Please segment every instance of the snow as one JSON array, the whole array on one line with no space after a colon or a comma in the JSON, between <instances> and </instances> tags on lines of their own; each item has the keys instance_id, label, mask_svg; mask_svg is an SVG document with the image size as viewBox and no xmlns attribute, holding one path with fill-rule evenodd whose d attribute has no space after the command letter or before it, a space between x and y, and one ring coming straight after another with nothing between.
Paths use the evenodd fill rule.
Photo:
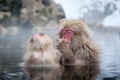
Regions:
<instances>
[{"instance_id":1,"label":"snow","mask_svg":"<svg viewBox=\"0 0 120 80\"><path fill-rule=\"evenodd\" d=\"M115 27L120 27L120 7L119 3L120 5L120 0L117 1L113 0L54 0L55 2L61 4L65 12L66 18L69 19L80 19L80 18L84 19L86 13L89 13L90 10L94 10L95 9L101 11L103 14L105 10L105 6L109 3L112 3L116 5L117 10L115 11L111 14L107 16L106 15L102 22L102 24L106 27L114 26Z\"/></svg>"},{"instance_id":2,"label":"snow","mask_svg":"<svg viewBox=\"0 0 120 80\"><path fill-rule=\"evenodd\" d=\"M120 27L120 12L118 11L114 11L116 12L112 12L114 13L106 17L103 21L103 25L106 27Z\"/></svg>"},{"instance_id":3,"label":"snow","mask_svg":"<svg viewBox=\"0 0 120 80\"><path fill-rule=\"evenodd\" d=\"M91 1L87 0L84 1L80 0L53 0L57 3L60 3L62 6L65 12L67 20L68 19L79 19L80 16L84 14L80 13L80 9L84 6L82 5L89 5L90 3L89 2ZM81 9L84 11L86 10Z\"/></svg>"}]
</instances>

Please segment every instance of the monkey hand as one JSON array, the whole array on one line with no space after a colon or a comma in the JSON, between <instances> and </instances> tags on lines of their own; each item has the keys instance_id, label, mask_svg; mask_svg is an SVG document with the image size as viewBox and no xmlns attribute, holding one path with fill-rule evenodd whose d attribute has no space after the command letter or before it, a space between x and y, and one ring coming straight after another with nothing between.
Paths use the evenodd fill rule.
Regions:
<instances>
[{"instance_id":1,"label":"monkey hand","mask_svg":"<svg viewBox=\"0 0 120 80\"><path fill-rule=\"evenodd\" d=\"M60 40L60 41L57 46L58 50L61 52L61 56L62 58L61 63L64 65L70 65L75 63L75 58L71 48L70 47L68 43L63 40Z\"/></svg>"},{"instance_id":2,"label":"monkey hand","mask_svg":"<svg viewBox=\"0 0 120 80\"><path fill-rule=\"evenodd\" d=\"M58 42L58 43L57 47L60 52L66 54L64 53L69 53L71 51L69 43L65 41L62 39L61 38Z\"/></svg>"}]
</instances>

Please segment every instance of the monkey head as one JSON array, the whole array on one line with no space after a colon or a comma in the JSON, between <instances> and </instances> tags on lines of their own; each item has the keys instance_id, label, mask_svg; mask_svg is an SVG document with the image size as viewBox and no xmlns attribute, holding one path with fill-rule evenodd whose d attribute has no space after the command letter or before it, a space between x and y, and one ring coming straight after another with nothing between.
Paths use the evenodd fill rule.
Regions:
<instances>
[{"instance_id":1,"label":"monkey head","mask_svg":"<svg viewBox=\"0 0 120 80\"><path fill-rule=\"evenodd\" d=\"M62 20L61 19L60 24L62 28L60 31L59 36L62 40L66 42L70 42L71 44L71 40L76 36L82 37L83 40L83 37L86 38L90 37L89 36L89 29L88 28L83 21L79 20ZM84 38L84 40L85 40L85 39Z\"/></svg>"},{"instance_id":2,"label":"monkey head","mask_svg":"<svg viewBox=\"0 0 120 80\"><path fill-rule=\"evenodd\" d=\"M52 39L45 34L41 33L37 34L34 34L31 38L29 42L29 46L33 49L39 49L37 50L42 49L46 49L50 47L50 45L51 47L53 43Z\"/></svg>"},{"instance_id":3,"label":"monkey head","mask_svg":"<svg viewBox=\"0 0 120 80\"><path fill-rule=\"evenodd\" d=\"M63 29L61 32L61 39L62 37L63 41L67 42L70 42L72 37L75 33L73 30L67 29Z\"/></svg>"}]
</instances>

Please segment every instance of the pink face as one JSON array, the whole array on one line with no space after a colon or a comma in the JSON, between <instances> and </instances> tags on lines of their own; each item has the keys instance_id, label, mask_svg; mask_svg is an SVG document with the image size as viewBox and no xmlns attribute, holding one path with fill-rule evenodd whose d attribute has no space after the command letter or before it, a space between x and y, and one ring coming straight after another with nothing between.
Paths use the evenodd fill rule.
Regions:
<instances>
[{"instance_id":1,"label":"pink face","mask_svg":"<svg viewBox=\"0 0 120 80\"><path fill-rule=\"evenodd\" d=\"M67 29L65 29L61 31L61 33L62 39L68 42L70 42L72 37L73 35L74 37L75 32L73 30Z\"/></svg>"}]
</instances>

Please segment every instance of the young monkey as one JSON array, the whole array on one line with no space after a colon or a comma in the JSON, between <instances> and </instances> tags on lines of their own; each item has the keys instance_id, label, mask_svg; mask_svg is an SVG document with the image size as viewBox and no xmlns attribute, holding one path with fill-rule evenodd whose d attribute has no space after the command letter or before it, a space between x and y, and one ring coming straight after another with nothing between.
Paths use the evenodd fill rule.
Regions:
<instances>
[{"instance_id":1,"label":"young monkey","mask_svg":"<svg viewBox=\"0 0 120 80\"><path fill-rule=\"evenodd\" d=\"M34 34L30 39L28 43L27 50L26 54L24 56L25 66L34 66L39 65L37 66L48 65L55 65L59 66L60 65L59 61L60 61L59 55L56 49L54 49L53 43L52 39L45 34L41 33L39 34Z\"/></svg>"}]
</instances>

